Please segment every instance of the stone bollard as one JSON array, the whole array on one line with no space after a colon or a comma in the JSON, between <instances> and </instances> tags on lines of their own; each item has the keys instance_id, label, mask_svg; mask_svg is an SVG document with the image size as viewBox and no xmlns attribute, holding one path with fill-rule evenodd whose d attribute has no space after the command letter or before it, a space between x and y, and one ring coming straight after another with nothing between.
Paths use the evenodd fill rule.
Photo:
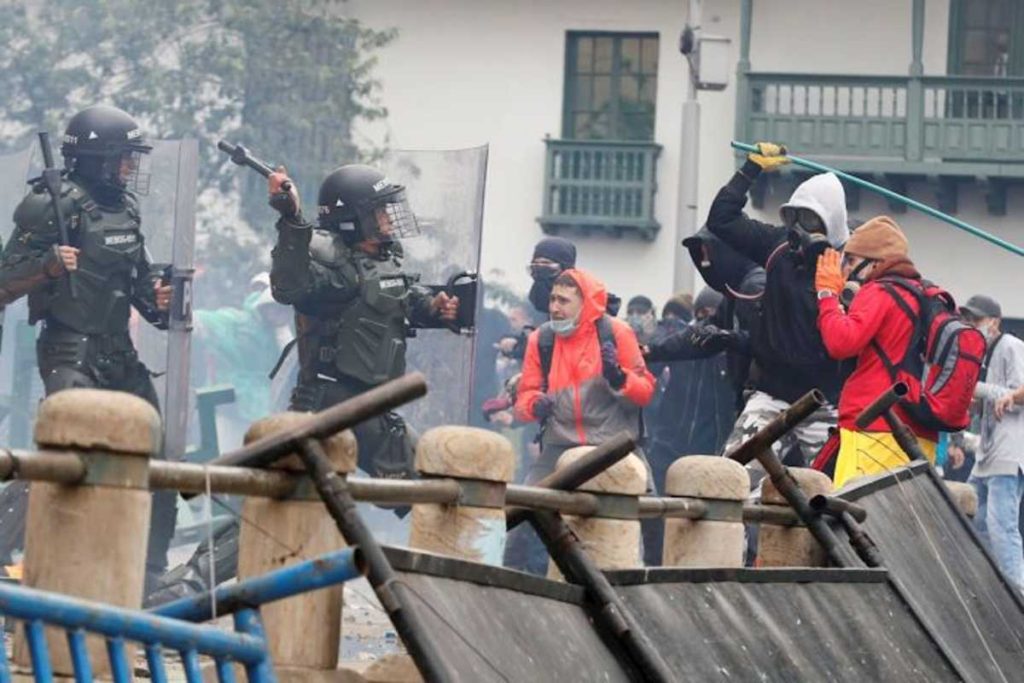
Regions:
<instances>
[{"instance_id":1,"label":"stone bollard","mask_svg":"<svg viewBox=\"0 0 1024 683\"><path fill-rule=\"evenodd\" d=\"M826 553L819 543L805 527L791 527L768 524L761 524L758 536L758 567L817 567L826 565ZM833 489L831 478L822 472L806 468L791 467L787 469L804 493L808 500L819 494L830 494ZM769 478L764 478L762 501L765 505L788 505L787 501L777 490Z\"/></svg>"},{"instance_id":2,"label":"stone bollard","mask_svg":"<svg viewBox=\"0 0 1024 683\"><path fill-rule=\"evenodd\" d=\"M972 519L976 516L978 507L978 501L977 492L973 485L967 483L951 481L944 482L948 489L959 510L966 516Z\"/></svg>"},{"instance_id":3,"label":"stone bollard","mask_svg":"<svg viewBox=\"0 0 1024 683\"><path fill-rule=\"evenodd\" d=\"M510 442L504 437L488 430L455 426L441 426L429 430L417 441L416 468L424 478L449 477L464 480L463 500L459 505L417 504L413 506L409 546L416 549L494 565L501 565L504 552L505 534L505 488L514 476L516 457Z\"/></svg>"},{"instance_id":4,"label":"stone bollard","mask_svg":"<svg viewBox=\"0 0 1024 683\"><path fill-rule=\"evenodd\" d=\"M83 483L70 486L38 481L30 483L27 515L24 564L24 585L117 606L136 609L141 608L152 497L148 489L148 460L160 449L161 425L157 411L144 400L125 393L82 388L63 390L42 402L35 427L35 440L40 448L73 451L86 461L90 472ZM73 670L64 629L47 628L47 641L55 674L71 675ZM87 641L94 675L109 674L109 665L103 640L90 637ZM29 666L29 649L19 628L13 655L18 666Z\"/></svg>"},{"instance_id":5,"label":"stone bollard","mask_svg":"<svg viewBox=\"0 0 1024 683\"><path fill-rule=\"evenodd\" d=\"M746 468L734 461L724 457L692 455L680 458L671 465L666 476L666 495L699 498L709 506L707 519L666 519L663 558L663 566L693 567L698 566L743 567L745 536L742 518L744 502L749 494L749 476Z\"/></svg>"},{"instance_id":6,"label":"stone bollard","mask_svg":"<svg viewBox=\"0 0 1024 683\"><path fill-rule=\"evenodd\" d=\"M339 549L346 545L321 501L314 496L312 500L247 498L242 506L239 545L238 578L244 580ZM308 680L313 671L334 670L338 667L343 586L337 585L266 605L260 608L272 659L284 679ZM357 446L354 434L344 431L323 442L325 451L337 472L349 474L356 470ZM252 425L244 437L247 444L274 433L295 428L310 418L306 413L287 412L261 419ZM275 468L300 472L306 471L297 454L292 454L276 462Z\"/></svg>"},{"instance_id":7,"label":"stone bollard","mask_svg":"<svg viewBox=\"0 0 1024 683\"><path fill-rule=\"evenodd\" d=\"M608 516L581 517L565 515L564 519L580 540L585 550L600 569L618 569L639 567L643 566L640 550L641 525L638 519L615 518ZM600 494L615 507L636 509L636 498L646 492L647 470L642 460L633 453L585 483L576 490ZM563 469L592 450L594 446L580 446L566 450L557 461L556 469ZM552 559L549 563L548 578L562 581L562 575Z\"/></svg>"}]
</instances>

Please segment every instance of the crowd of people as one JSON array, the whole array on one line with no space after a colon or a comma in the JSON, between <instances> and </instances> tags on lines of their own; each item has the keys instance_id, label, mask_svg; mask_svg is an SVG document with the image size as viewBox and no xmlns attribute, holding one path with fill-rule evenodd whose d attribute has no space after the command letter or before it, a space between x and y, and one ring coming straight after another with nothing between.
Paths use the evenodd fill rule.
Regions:
<instances>
[{"instance_id":1,"label":"crowd of people","mask_svg":"<svg viewBox=\"0 0 1024 683\"><path fill-rule=\"evenodd\" d=\"M1024 590L1024 572L1019 515L1024 484L1024 410L1024 342L1000 331L1002 313L998 302L986 295L974 295L962 306L912 262L910 241L893 218L881 215L862 222L848 219L843 184L833 173L817 174L801 184L780 208L780 225L758 221L744 213L749 188L762 173L774 171L789 161L782 146L761 142L712 202L704 229L683 242L707 286L696 297L680 292L658 309L647 295L629 299L623 320L598 275L577 266L575 246L562 236L540 240L530 261L532 318L516 311L521 326L505 330L483 370L500 376L504 389L480 402L482 420L495 429L515 431L521 448L520 480L532 484L547 475L566 448L596 443L622 430L633 436L649 469L649 491L662 490L668 467L679 457L692 454L727 454L810 391L819 390L826 403L772 447L785 464L824 470L839 488L859 477L887 472L921 458L955 477L967 477L978 492L977 528L1011 583ZM524 527L508 539L507 565L540 573L545 569L543 549ZM896 422L881 416L868 425L858 424L858 415L896 382L906 383L908 392L893 410ZM645 561L659 564L660 542L656 528L644 529ZM901 421L917 441L901 445L892 432ZM749 466L754 497L764 474L757 463Z\"/></svg>"}]
</instances>

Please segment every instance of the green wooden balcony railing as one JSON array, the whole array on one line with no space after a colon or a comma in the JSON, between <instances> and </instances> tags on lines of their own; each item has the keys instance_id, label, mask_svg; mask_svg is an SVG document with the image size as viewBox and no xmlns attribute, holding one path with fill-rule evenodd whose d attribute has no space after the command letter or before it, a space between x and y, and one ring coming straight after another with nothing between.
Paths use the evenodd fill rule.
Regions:
<instances>
[{"instance_id":1,"label":"green wooden balcony railing","mask_svg":"<svg viewBox=\"0 0 1024 683\"><path fill-rule=\"evenodd\" d=\"M741 131L745 140L776 140L784 142L802 155L835 159L844 170L895 173L932 173L1024 177L1024 79L998 77L814 75L780 73L750 73L740 80L740 103Z\"/></svg>"},{"instance_id":2,"label":"green wooden balcony railing","mask_svg":"<svg viewBox=\"0 0 1024 683\"><path fill-rule=\"evenodd\" d=\"M584 233L601 232L617 237L632 233L646 240L653 240L660 226L654 216L654 199L657 189L656 168L661 146L654 143L638 142L571 140L547 139L543 209L539 221L544 231L551 234L566 230L577 230Z\"/></svg>"}]
</instances>

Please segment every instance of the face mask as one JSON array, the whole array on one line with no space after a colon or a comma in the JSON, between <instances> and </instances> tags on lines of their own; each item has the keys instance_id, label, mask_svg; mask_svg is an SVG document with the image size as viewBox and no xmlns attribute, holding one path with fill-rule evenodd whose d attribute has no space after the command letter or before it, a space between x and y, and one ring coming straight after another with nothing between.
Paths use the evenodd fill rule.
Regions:
<instances>
[{"instance_id":1,"label":"face mask","mask_svg":"<svg viewBox=\"0 0 1024 683\"><path fill-rule=\"evenodd\" d=\"M545 271L537 269L534 280L528 295L529 300L536 310L547 313L549 309L549 301L554 282L560 271Z\"/></svg>"},{"instance_id":2,"label":"face mask","mask_svg":"<svg viewBox=\"0 0 1024 683\"><path fill-rule=\"evenodd\" d=\"M991 324L985 326L981 328L981 332L982 332L985 338L987 343L990 344L999 336L1000 332L998 328L995 325Z\"/></svg>"},{"instance_id":3,"label":"face mask","mask_svg":"<svg viewBox=\"0 0 1024 683\"><path fill-rule=\"evenodd\" d=\"M626 320L637 336L641 338L648 337L654 333L656 329L656 321L651 314L635 314L627 316Z\"/></svg>"},{"instance_id":4,"label":"face mask","mask_svg":"<svg viewBox=\"0 0 1024 683\"><path fill-rule=\"evenodd\" d=\"M579 318L579 313L571 319L555 320L551 320L550 323L555 334L561 336L567 336L573 333L577 329Z\"/></svg>"}]
</instances>

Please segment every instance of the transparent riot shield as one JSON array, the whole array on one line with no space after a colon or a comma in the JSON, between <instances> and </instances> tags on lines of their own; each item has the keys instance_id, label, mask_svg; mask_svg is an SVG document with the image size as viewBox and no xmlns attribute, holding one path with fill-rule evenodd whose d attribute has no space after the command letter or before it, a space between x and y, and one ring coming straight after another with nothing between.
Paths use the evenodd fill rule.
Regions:
<instances>
[{"instance_id":1,"label":"transparent riot shield","mask_svg":"<svg viewBox=\"0 0 1024 683\"><path fill-rule=\"evenodd\" d=\"M192 321L192 282L195 235L195 210L198 174L198 145L196 140L163 140L155 142L148 159L151 175L149 193L139 197L142 228L152 263L165 267L174 288L169 327L166 332L157 329L134 315L132 332L140 357L153 373L165 427L163 453L167 460L181 460L185 455L191 389L189 383L190 336Z\"/></svg>"},{"instance_id":2,"label":"transparent riot shield","mask_svg":"<svg viewBox=\"0 0 1024 683\"><path fill-rule=\"evenodd\" d=\"M429 151L394 151L382 166L392 181L406 186L411 207L420 223L422 235L402 242L405 253L404 270L409 273L418 273L422 284L443 285L453 275L465 271L478 272L480 256L483 209L488 148L484 146L461 150ZM420 329L408 343L407 368L425 373L430 391L426 397L400 411L418 434L440 424L468 424L475 340L471 334L456 334L446 329Z\"/></svg>"},{"instance_id":3,"label":"transparent riot shield","mask_svg":"<svg viewBox=\"0 0 1024 683\"><path fill-rule=\"evenodd\" d=\"M42 395L42 384L36 369L34 330L28 324L27 302L24 298L6 307L3 314L2 341L0 345L0 425L0 445L17 448L28 448L31 444L32 425L37 403ZM21 151L0 156L0 238L6 248L14 229L13 214L16 207L30 190L27 181L30 171L30 163L37 150L32 146Z\"/></svg>"}]
</instances>

